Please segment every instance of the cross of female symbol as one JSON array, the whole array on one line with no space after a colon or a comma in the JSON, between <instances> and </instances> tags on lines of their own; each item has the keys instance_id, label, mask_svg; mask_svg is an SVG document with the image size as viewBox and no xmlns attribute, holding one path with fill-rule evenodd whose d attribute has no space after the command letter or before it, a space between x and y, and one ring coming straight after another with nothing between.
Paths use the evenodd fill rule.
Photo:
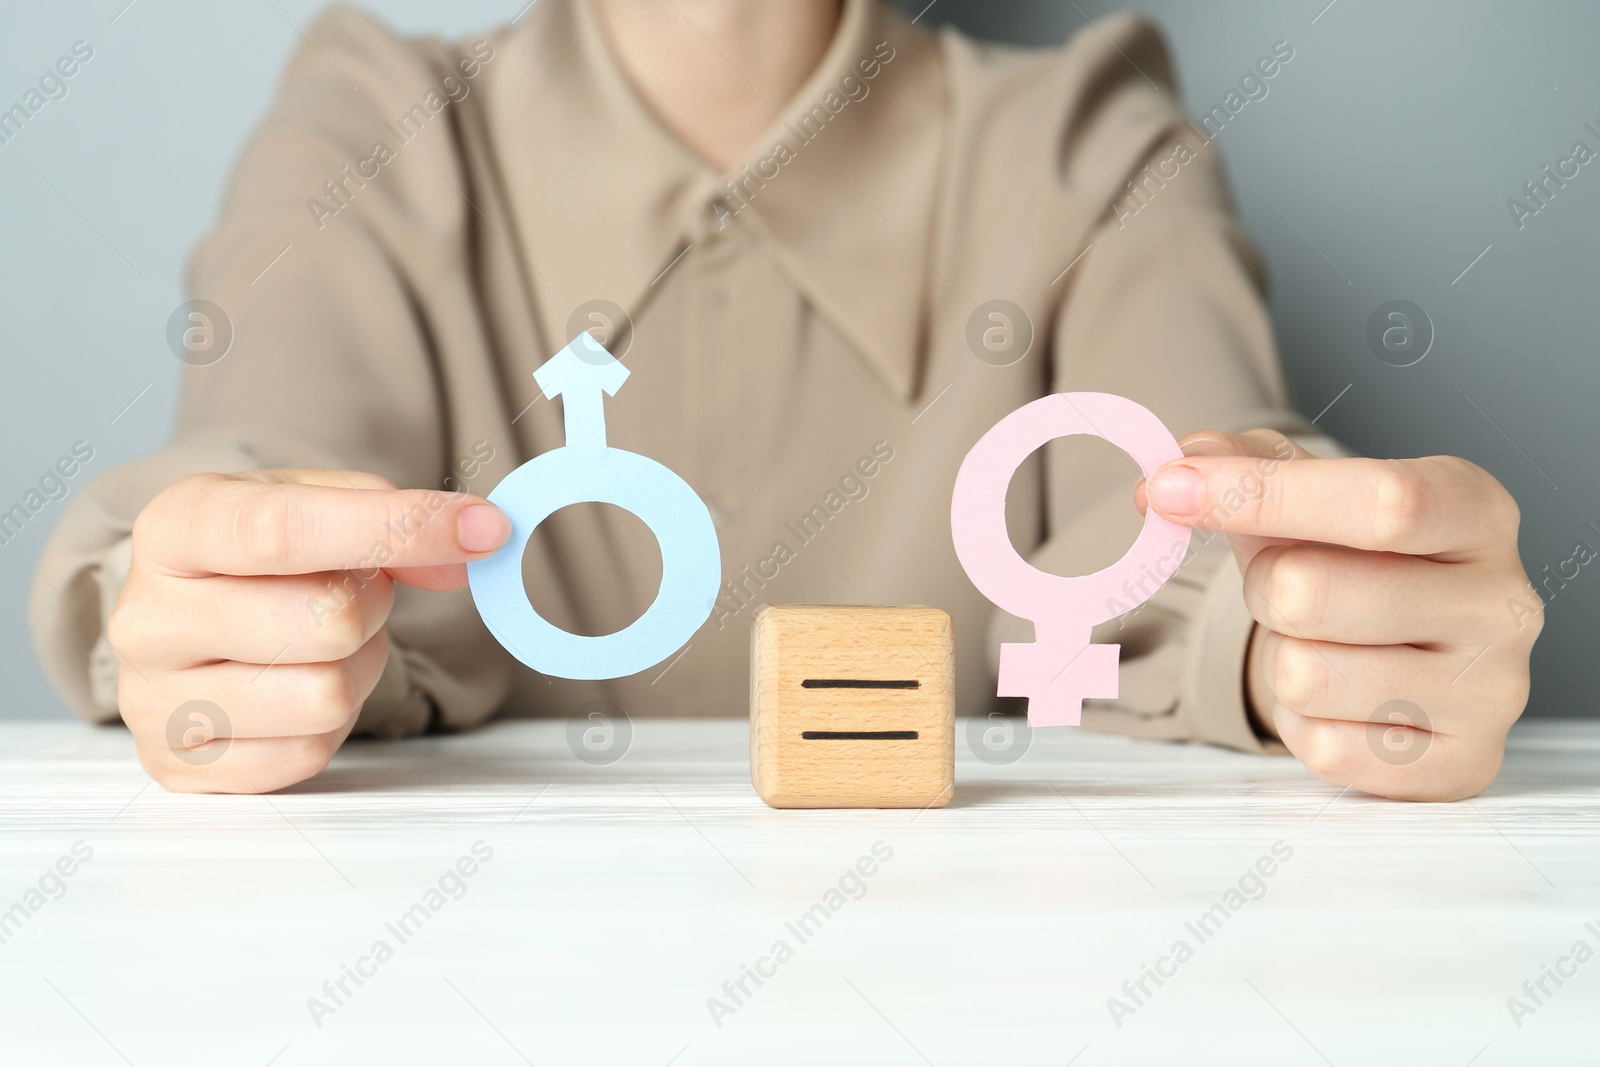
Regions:
<instances>
[{"instance_id":1,"label":"cross of female symbol","mask_svg":"<svg viewBox=\"0 0 1600 1067\"><path fill-rule=\"evenodd\" d=\"M588 333L583 332L533 373L546 397L562 397L566 444L536 456L510 473L487 497L511 520L511 536L493 556L468 564L469 583L476 606L494 637L524 664L544 674L571 679L607 679L640 672L668 657L686 642L709 615L721 583L721 558L717 536L707 506L680 476L653 459L606 444L604 397L616 393L631 373ZM659 540L663 572L658 595L643 615L619 632L599 637L575 635L556 627L535 612L523 587L522 562L527 542L538 525L560 508L583 502L607 502L636 514Z\"/></svg>"},{"instance_id":2,"label":"cross of female symbol","mask_svg":"<svg viewBox=\"0 0 1600 1067\"><path fill-rule=\"evenodd\" d=\"M1091 644L1091 628L1146 601L1176 570L1188 547L1190 531L1147 509L1139 537L1119 561L1099 571L1083 576L1060 576L1039 571L1017 554L1006 525L1005 497L1014 471L1032 452L1053 439L1075 435L1099 436L1125 451L1148 478L1160 466L1183 457L1175 438L1151 412L1127 398L1107 393L1056 393L1028 403L996 423L970 450L958 471L952 499L952 533L958 560L976 587L998 607L1035 623L1035 642L1001 644L997 695L1027 697L1029 726L1078 725L1084 698L1113 698L1118 692L1119 644Z\"/></svg>"}]
</instances>

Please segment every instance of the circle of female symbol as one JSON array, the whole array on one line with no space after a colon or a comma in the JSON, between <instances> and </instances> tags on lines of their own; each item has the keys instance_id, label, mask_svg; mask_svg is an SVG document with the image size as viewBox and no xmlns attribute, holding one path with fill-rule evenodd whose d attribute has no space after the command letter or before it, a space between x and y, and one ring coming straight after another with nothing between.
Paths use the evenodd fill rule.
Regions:
<instances>
[{"instance_id":1,"label":"circle of female symbol","mask_svg":"<svg viewBox=\"0 0 1600 1067\"><path fill-rule=\"evenodd\" d=\"M648 669L683 646L709 615L721 582L720 548L708 508L691 487L669 468L645 456L606 445L603 396L614 395L631 373L585 331L533 373L546 397L562 396L567 443L524 462L496 486L487 499L506 514L512 527L509 539L493 556L468 564L469 583L477 608L494 637L525 665L549 676L588 680L620 677ZM659 542L663 577L656 597L645 613L621 631L598 637L576 635L554 626L534 611L523 586L522 563L526 545L536 527L560 508L583 502L609 503L631 512L645 522Z\"/></svg>"},{"instance_id":2,"label":"circle of female symbol","mask_svg":"<svg viewBox=\"0 0 1600 1067\"><path fill-rule=\"evenodd\" d=\"M1139 537L1119 561L1099 571L1081 576L1060 576L1040 571L1021 558L1012 543L1006 524L1005 496L1014 472L1037 448L1057 438L1081 434L1104 438L1130 456L1148 478L1160 466L1183 457L1179 446L1160 420L1137 403L1112 393L1056 393L1028 403L996 423L970 450L957 473L952 500L952 535L959 562L979 591L1003 610L1035 622L1035 642L1001 644L997 695L1029 698L1029 726L1078 725L1084 698L1117 696L1120 644L1090 644L1092 627L1142 604L1176 571L1188 548L1190 531L1147 509Z\"/></svg>"}]
</instances>

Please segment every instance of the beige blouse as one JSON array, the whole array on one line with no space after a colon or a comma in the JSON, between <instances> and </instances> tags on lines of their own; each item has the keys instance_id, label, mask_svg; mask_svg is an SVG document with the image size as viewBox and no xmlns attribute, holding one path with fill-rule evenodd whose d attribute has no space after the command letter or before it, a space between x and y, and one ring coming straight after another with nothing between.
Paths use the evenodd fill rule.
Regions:
<instances>
[{"instance_id":1,"label":"beige blouse","mask_svg":"<svg viewBox=\"0 0 1600 1067\"><path fill-rule=\"evenodd\" d=\"M928 604L955 618L959 712L992 706L997 642L1029 639L1030 623L997 615L957 566L948 526L952 481L965 451L1000 417L1049 390L1105 390L1138 399L1179 435L1199 428L1306 430L1291 410L1262 299L1262 268L1232 213L1215 151L1176 108L1164 45L1148 22L1122 15L1087 27L1059 49L1018 50L925 31L872 0L846 0L836 40L792 106L729 174L716 173L665 130L614 63L593 13L581 0L541 0L519 24L473 42L405 39L354 9L333 9L314 25L235 171L220 218L191 261L191 293L223 308L235 335L220 361L187 369L175 438L162 452L103 474L74 499L42 559L29 606L41 660L70 707L91 720L115 720L116 659L100 635L126 572L131 522L156 491L184 474L297 464L374 471L406 486L487 491L524 460L564 442L559 401L542 400L530 372L583 328L594 328L633 372L606 409L610 443L665 462L707 501L718 529L726 583L709 619L678 658L636 676L596 683L544 678L519 665L487 633L467 595L400 589L389 628L394 649L359 729L389 737L477 723L497 712L564 716L600 696L639 716L745 713L750 619L760 602ZM1122 643L1121 698L1090 703L1084 725L1144 736L1262 748L1246 718L1241 674L1251 625L1225 539L1216 537L1136 615L1101 626L1096 639ZM1111 446L1077 437L1048 445L1014 476L1008 503L1014 542L1043 568L1082 573L1116 560L1137 531L1133 465ZM559 626L592 634L619 629L653 599L660 568L653 537L626 511L592 506L559 514L536 533L524 559L535 606Z\"/></svg>"}]
</instances>

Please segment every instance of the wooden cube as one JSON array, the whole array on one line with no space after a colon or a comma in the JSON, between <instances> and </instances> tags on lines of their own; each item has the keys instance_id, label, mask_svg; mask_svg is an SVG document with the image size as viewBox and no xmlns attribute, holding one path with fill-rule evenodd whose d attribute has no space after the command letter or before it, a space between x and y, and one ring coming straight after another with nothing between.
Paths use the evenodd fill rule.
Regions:
<instances>
[{"instance_id":1,"label":"wooden cube","mask_svg":"<svg viewBox=\"0 0 1600 1067\"><path fill-rule=\"evenodd\" d=\"M952 799L954 779L954 648L952 619L942 610L924 607L885 607L774 605L760 609L753 620L751 680L751 773L755 790L774 808L940 807Z\"/></svg>"}]
</instances>

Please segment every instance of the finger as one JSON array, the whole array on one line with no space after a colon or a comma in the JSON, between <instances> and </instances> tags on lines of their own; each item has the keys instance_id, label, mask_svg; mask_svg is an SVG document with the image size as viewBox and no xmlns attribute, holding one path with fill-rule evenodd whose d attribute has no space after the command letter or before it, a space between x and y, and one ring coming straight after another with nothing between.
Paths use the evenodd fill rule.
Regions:
<instances>
[{"instance_id":1,"label":"finger","mask_svg":"<svg viewBox=\"0 0 1600 1067\"><path fill-rule=\"evenodd\" d=\"M497 508L478 497L427 490L350 489L294 482L267 482L202 475L184 479L168 489L141 514L135 528L135 545L153 564L179 576L297 574L347 569L370 575L380 568L398 570L466 563L489 555L509 536L509 522Z\"/></svg>"},{"instance_id":2,"label":"finger","mask_svg":"<svg viewBox=\"0 0 1600 1067\"><path fill-rule=\"evenodd\" d=\"M166 748L164 742L140 743L137 749L142 766L159 785L171 792L196 793L255 794L272 792L304 781L323 771L357 722L353 716L344 726L330 733L289 737L214 740L207 748L181 756Z\"/></svg>"},{"instance_id":3,"label":"finger","mask_svg":"<svg viewBox=\"0 0 1600 1067\"><path fill-rule=\"evenodd\" d=\"M1392 712L1402 712L1423 729L1456 733L1491 722L1507 730L1527 701L1527 672L1517 670L1511 656L1492 646L1467 654L1424 650L1404 645L1365 647L1305 640L1267 631L1259 647L1262 677L1271 692L1272 703L1306 717L1357 722L1388 721Z\"/></svg>"},{"instance_id":4,"label":"finger","mask_svg":"<svg viewBox=\"0 0 1600 1067\"><path fill-rule=\"evenodd\" d=\"M302 484L341 488L395 490L399 488L395 483L383 476L363 471L315 468L273 468L238 472L229 476L235 479L277 484Z\"/></svg>"},{"instance_id":5,"label":"finger","mask_svg":"<svg viewBox=\"0 0 1600 1067\"><path fill-rule=\"evenodd\" d=\"M1367 552L1340 546L1293 542L1265 546L1250 560L1244 572L1244 600L1253 618L1267 628L1297 637L1359 645L1439 645L1454 648L1482 646L1484 634L1506 629L1505 599L1519 592L1510 580L1502 582L1478 573L1476 568L1391 553Z\"/></svg>"},{"instance_id":6,"label":"finger","mask_svg":"<svg viewBox=\"0 0 1600 1067\"><path fill-rule=\"evenodd\" d=\"M344 659L363 646L384 624L394 601L393 581L381 570L370 576L349 572L241 577L225 575L183 579L163 574L129 576L135 592L121 600L107 635L131 658L143 664L169 668L184 668L221 660L253 664L330 662Z\"/></svg>"},{"instance_id":7,"label":"finger","mask_svg":"<svg viewBox=\"0 0 1600 1067\"><path fill-rule=\"evenodd\" d=\"M266 476L260 480L297 482L335 487L395 490L399 487L385 477L367 472L295 468L249 472L249 474ZM448 564L442 566L386 568L388 574L396 581L433 591L452 591L465 587L469 581L464 564ZM454 497L461 495L453 492L446 495Z\"/></svg>"},{"instance_id":8,"label":"finger","mask_svg":"<svg viewBox=\"0 0 1600 1067\"><path fill-rule=\"evenodd\" d=\"M1229 434L1221 431L1207 430L1189 434L1179 440L1179 445L1185 457L1249 457L1258 461L1253 468L1258 478L1268 476L1278 463L1312 456L1280 431L1257 429L1240 434ZM1146 480L1141 478L1135 486L1135 503L1142 515L1148 506ZM1239 487L1241 491L1249 492L1254 479Z\"/></svg>"},{"instance_id":9,"label":"finger","mask_svg":"<svg viewBox=\"0 0 1600 1067\"><path fill-rule=\"evenodd\" d=\"M1231 501L1258 497L1266 484L1285 462L1312 457L1281 431L1258 429L1239 434L1229 434L1218 431L1203 431L1185 436L1180 442L1184 455L1191 457L1249 457L1251 461L1229 492L1225 491L1223 499ZM1261 549L1273 544L1288 543L1282 539L1233 533L1226 540L1242 573ZM1136 489L1136 501L1143 509L1146 503L1146 485L1142 482ZM1203 535L1203 542L1215 536L1213 532Z\"/></svg>"},{"instance_id":10,"label":"finger","mask_svg":"<svg viewBox=\"0 0 1600 1067\"><path fill-rule=\"evenodd\" d=\"M1420 801L1450 801L1471 798L1492 783L1502 761L1504 736L1470 740L1414 728L1399 720L1378 723L1308 718L1280 706L1274 710L1274 724L1285 745L1314 774L1325 781L1393 799Z\"/></svg>"},{"instance_id":11,"label":"finger","mask_svg":"<svg viewBox=\"0 0 1600 1067\"><path fill-rule=\"evenodd\" d=\"M161 734L181 760L212 738L267 738L325 734L339 730L355 717L381 677L390 650L386 632L381 631L353 655L338 662L294 664L282 663L266 667L246 663L220 662L162 674L135 703L149 712L134 715L136 733ZM194 701L204 701L204 706L190 707Z\"/></svg>"},{"instance_id":12,"label":"finger","mask_svg":"<svg viewBox=\"0 0 1600 1067\"><path fill-rule=\"evenodd\" d=\"M1186 525L1243 535L1335 543L1366 550L1395 552L1458 561L1493 552L1502 554L1514 540L1517 518L1516 506L1498 482L1475 465L1451 456L1412 460L1312 459L1282 463L1253 496L1240 490L1257 460L1239 457L1194 457L1168 464L1153 475L1147 488L1152 503L1164 517Z\"/></svg>"},{"instance_id":13,"label":"finger","mask_svg":"<svg viewBox=\"0 0 1600 1067\"><path fill-rule=\"evenodd\" d=\"M458 563L440 566L407 568L388 568L387 572L395 580L411 586L441 592L457 590L468 586L468 572L465 564Z\"/></svg>"},{"instance_id":14,"label":"finger","mask_svg":"<svg viewBox=\"0 0 1600 1067\"><path fill-rule=\"evenodd\" d=\"M1314 457L1289 436L1280 431L1263 428L1257 428L1236 435L1216 430L1204 430L1189 434L1179 440L1180 446L1186 456L1200 457L1233 455L1284 461Z\"/></svg>"}]
</instances>

